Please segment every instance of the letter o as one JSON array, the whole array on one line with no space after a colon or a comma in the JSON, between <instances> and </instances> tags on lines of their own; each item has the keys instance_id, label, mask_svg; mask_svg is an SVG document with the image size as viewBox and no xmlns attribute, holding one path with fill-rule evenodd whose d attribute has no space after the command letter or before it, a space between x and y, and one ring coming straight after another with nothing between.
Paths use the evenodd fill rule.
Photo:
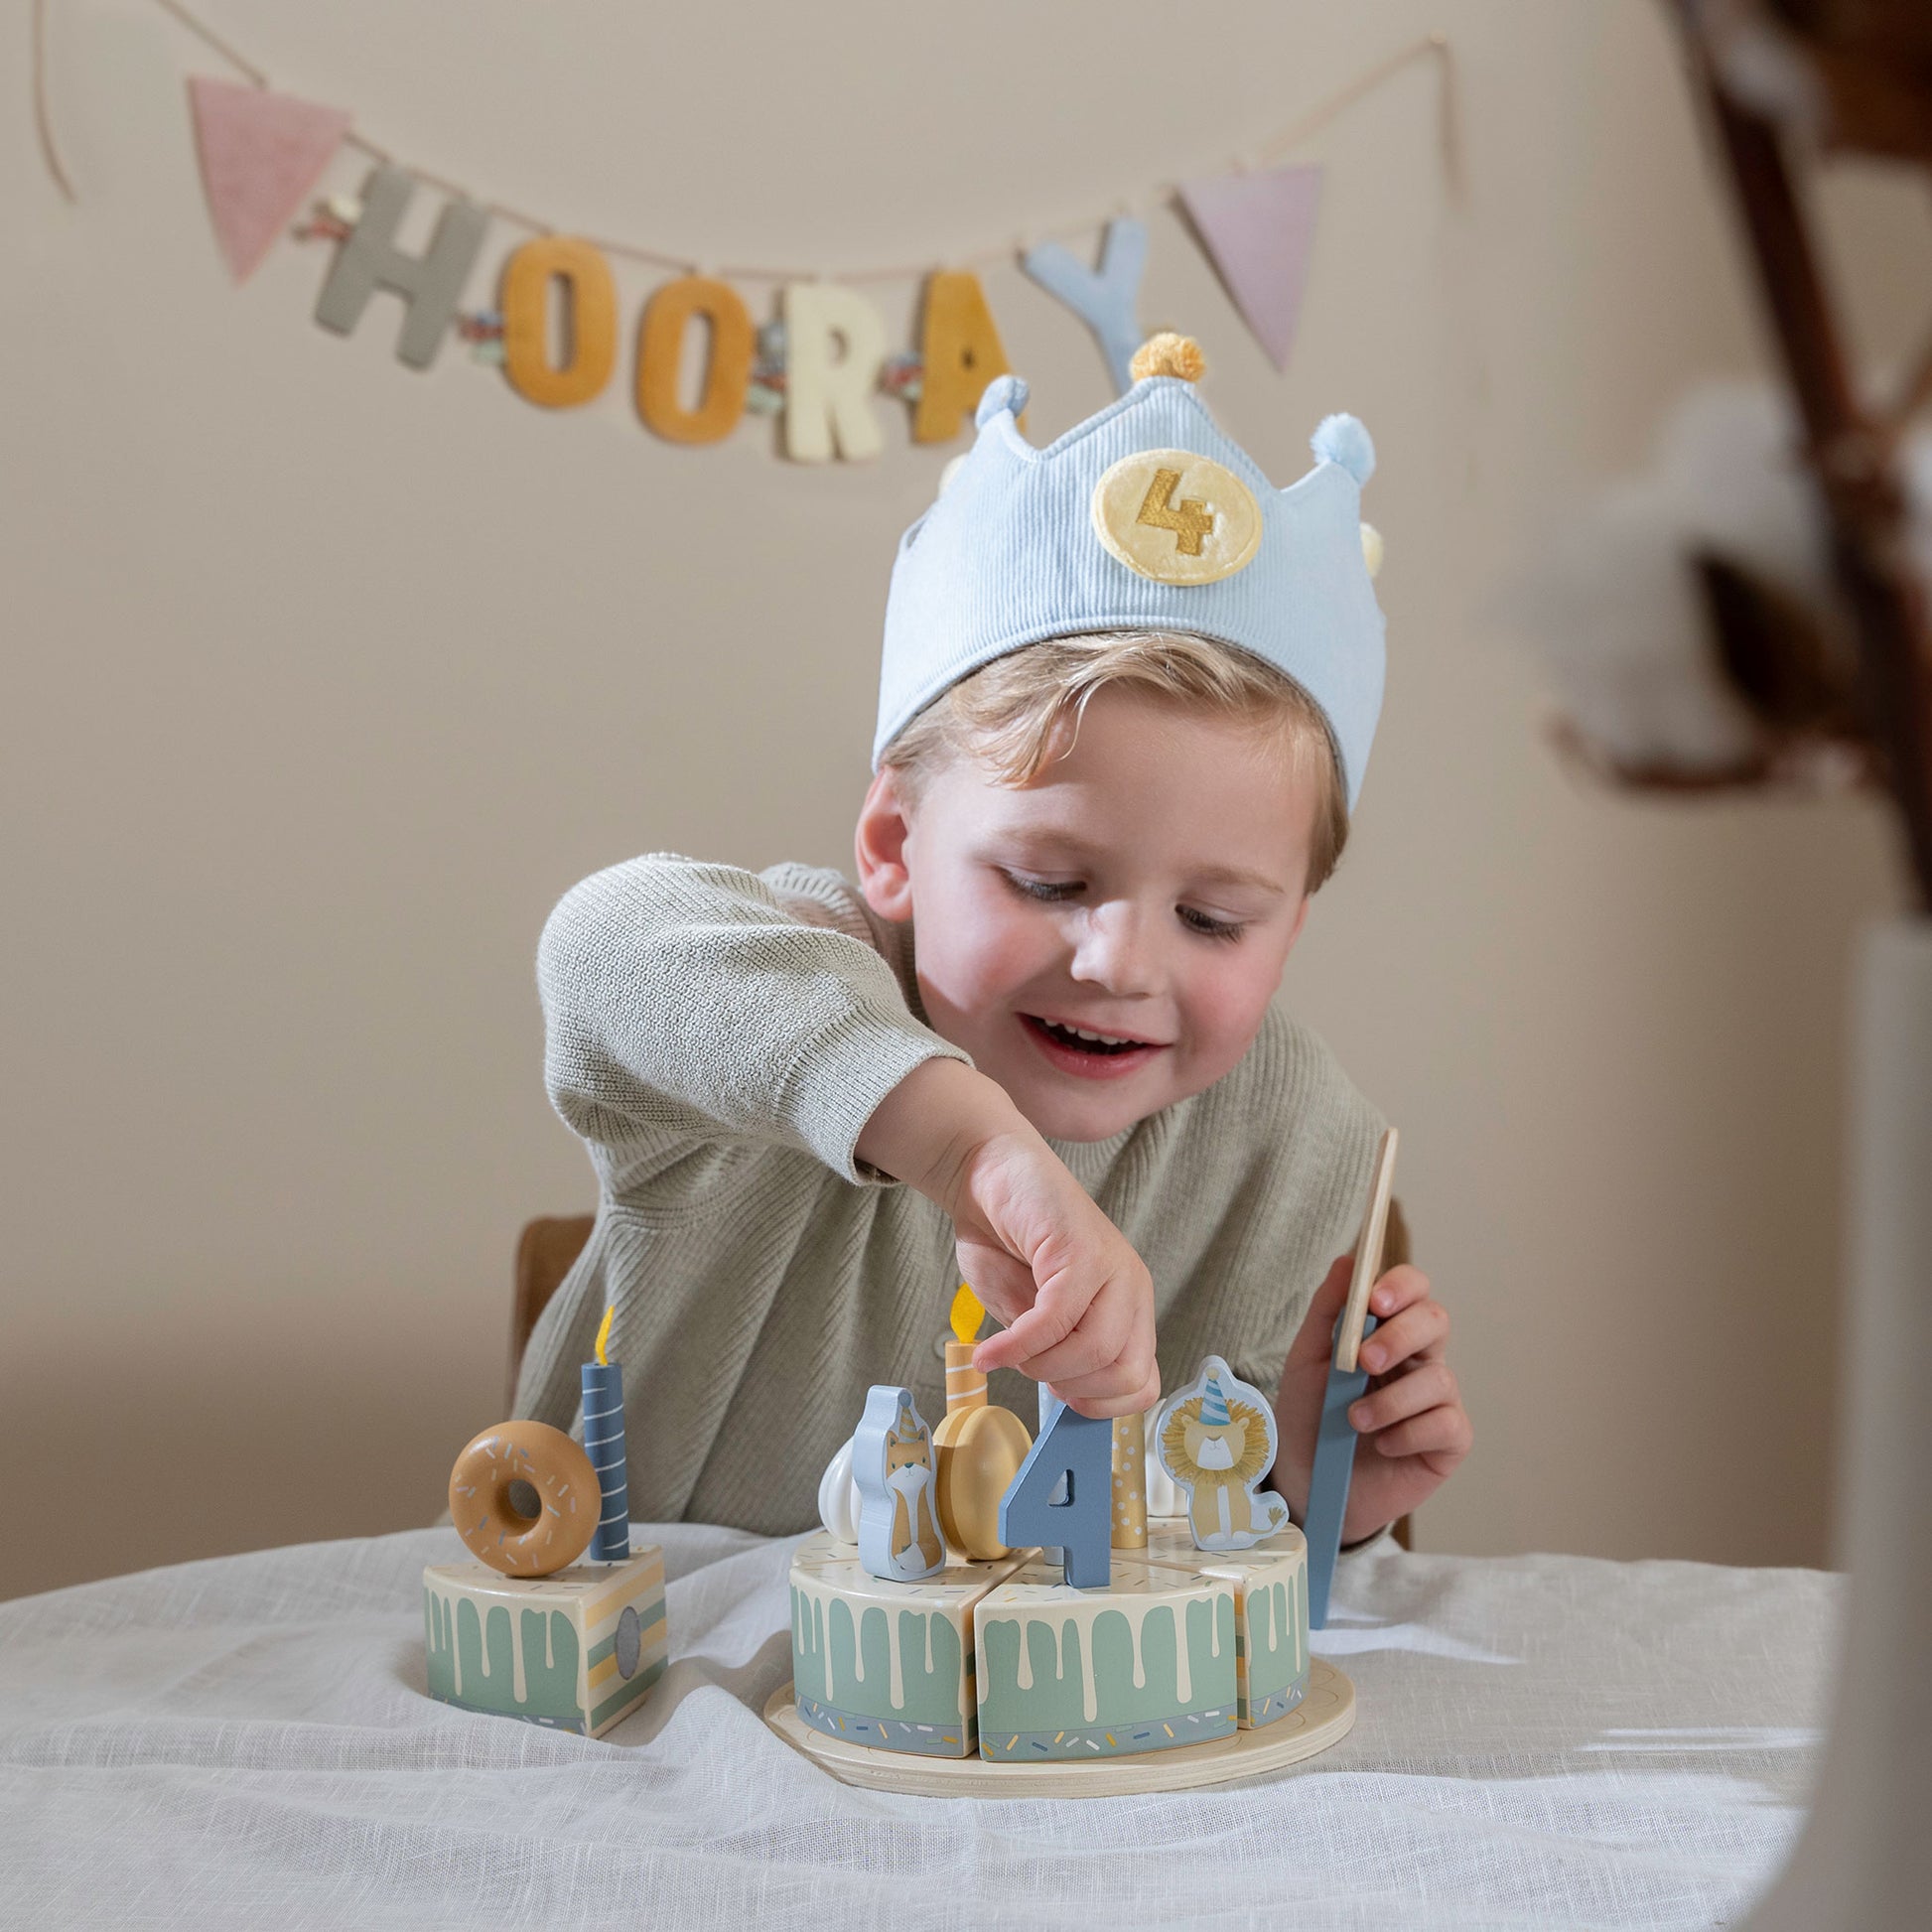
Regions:
<instances>
[{"instance_id":1,"label":"letter o","mask_svg":"<svg viewBox=\"0 0 1932 1932\"><path fill-rule=\"evenodd\" d=\"M564 236L543 236L521 245L508 257L503 274L501 298L505 375L517 392L540 407L563 408L590 402L605 388L616 362L617 294L610 268L601 253L587 242ZM550 361L548 336L549 283L554 277L565 282L568 290L572 347L569 361L559 367Z\"/></svg>"},{"instance_id":2,"label":"letter o","mask_svg":"<svg viewBox=\"0 0 1932 1932\"><path fill-rule=\"evenodd\" d=\"M732 431L744 412L754 360L755 329L745 303L729 285L713 278L686 276L660 286L647 301L640 324L636 389L637 408L647 428L663 439L685 445L718 442ZM686 328L695 315L708 322L710 338L704 383L696 409L685 410L678 399L677 384Z\"/></svg>"}]
</instances>

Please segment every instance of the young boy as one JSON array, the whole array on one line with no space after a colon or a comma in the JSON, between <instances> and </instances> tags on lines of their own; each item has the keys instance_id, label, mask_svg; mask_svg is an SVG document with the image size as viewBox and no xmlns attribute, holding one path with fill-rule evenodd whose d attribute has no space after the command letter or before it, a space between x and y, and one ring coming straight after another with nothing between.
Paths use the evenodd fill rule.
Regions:
<instances>
[{"instance_id":1,"label":"young boy","mask_svg":"<svg viewBox=\"0 0 1932 1932\"><path fill-rule=\"evenodd\" d=\"M1041 452L1017 430L1026 386L1004 376L981 399L976 445L899 548L889 599L875 770L855 831L858 890L836 873L786 865L759 874L658 854L608 869L567 894L544 929L538 960L552 1103L587 1144L601 1186L591 1243L537 1324L522 1368L516 1414L579 1427L579 1372L607 1304L616 1306L609 1352L624 1366L632 1517L726 1522L772 1535L810 1526L821 1469L854 1427L871 1383L907 1384L929 1420L945 1407L938 1335L961 1272L1001 1325L975 1359L1035 1379L1093 1416L1146 1409L1211 1350L1277 1397L1282 1447L1273 1479L1301 1520L1334 1320L1382 1123L1315 1036L1270 1005L1313 894L1338 860L1380 706L1384 650L1357 505L1374 454L1352 418L1323 423L1311 476L1277 492L1197 400L1198 349L1159 337L1140 352L1130 393ZM1423 1500L1468 1450L1470 1430L1444 1354L1449 1320L1420 1271L1398 1266L1373 1291L1380 1326L1362 1352L1378 1381L1352 1414L1364 1436L1343 1536L1360 1541ZM1033 1421L1033 1390L1004 1374L992 1395Z\"/></svg>"}]
</instances>

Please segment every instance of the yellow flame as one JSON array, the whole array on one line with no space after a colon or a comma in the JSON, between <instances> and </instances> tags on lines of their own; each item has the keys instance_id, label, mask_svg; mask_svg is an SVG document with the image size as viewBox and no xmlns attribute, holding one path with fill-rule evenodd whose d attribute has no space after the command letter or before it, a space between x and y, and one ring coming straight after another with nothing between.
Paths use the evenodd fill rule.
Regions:
<instances>
[{"instance_id":1,"label":"yellow flame","mask_svg":"<svg viewBox=\"0 0 1932 1932\"><path fill-rule=\"evenodd\" d=\"M596 1359L599 1365L608 1365L607 1346L615 1312L615 1305L609 1305L597 1334L595 1349Z\"/></svg>"},{"instance_id":2,"label":"yellow flame","mask_svg":"<svg viewBox=\"0 0 1932 1932\"><path fill-rule=\"evenodd\" d=\"M962 1282L953 1300L950 1316L951 1326L959 1342L969 1343L975 1340L985 1315L985 1309L970 1286Z\"/></svg>"}]
</instances>

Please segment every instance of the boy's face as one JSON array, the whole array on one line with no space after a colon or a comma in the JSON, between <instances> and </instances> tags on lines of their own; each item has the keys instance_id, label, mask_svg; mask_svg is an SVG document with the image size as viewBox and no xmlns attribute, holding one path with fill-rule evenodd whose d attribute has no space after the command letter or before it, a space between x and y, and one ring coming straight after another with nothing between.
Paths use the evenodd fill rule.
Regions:
<instances>
[{"instance_id":1,"label":"boy's face","mask_svg":"<svg viewBox=\"0 0 1932 1932\"><path fill-rule=\"evenodd\" d=\"M1223 1077L1250 1046L1306 915L1305 878L1316 803L1315 776L1286 772L1279 748L1238 724L1177 709L1125 686L1106 686L1091 698L1073 750L1025 789L1000 785L979 761L964 757L933 774L909 816L889 768L875 779L859 821L857 848L864 891L876 912L915 924L917 981L930 1024L1002 1086L1042 1135L1073 1141L1101 1140ZM1111 1046L1070 1036L1071 1028L1135 1043Z\"/></svg>"}]
</instances>

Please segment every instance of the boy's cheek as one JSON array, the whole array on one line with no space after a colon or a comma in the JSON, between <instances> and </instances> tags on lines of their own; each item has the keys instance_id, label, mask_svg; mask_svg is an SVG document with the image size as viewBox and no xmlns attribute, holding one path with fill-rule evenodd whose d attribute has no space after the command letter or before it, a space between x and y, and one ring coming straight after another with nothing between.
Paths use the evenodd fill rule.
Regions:
<instances>
[{"instance_id":1,"label":"boy's cheek","mask_svg":"<svg viewBox=\"0 0 1932 1932\"><path fill-rule=\"evenodd\" d=\"M1195 983L1188 1004L1194 1036L1204 1057L1225 1061L1222 1071L1230 1070L1253 1042L1265 1019L1269 1003L1280 982L1279 967L1270 972L1265 961L1253 966L1243 962Z\"/></svg>"},{"instance_id":2,"label":"boy's cheek","mask_svg":"<svg viewBox=\"0 0 1932 1932\"><path fill-rule=\"evenodd\" d=\"M922 926L918 936L918 972L930 1007L935 990L947 1008L969 1026L981 1023L998 1028L1021 989L1042 980L1050 966L1051 952L1041 948L1033 934L989 917L949 923L930 939Z\"/></svg>"},{"instance_id":3,"label":"boy's cheek","mask_svg":"<svg viewBox=\"0 0 1932 1932\"><path fill-rule=\"evenodd\" d=\"M918 928L918 955L922 963L929 961L951 983L959 1004L983 1011L1002 1005L1021 988L1037 979L1051 964L1057 938L1051 925L988 894L978 893L935 906L932 932L924 921Z\"/></svg>"}]
</instances>

